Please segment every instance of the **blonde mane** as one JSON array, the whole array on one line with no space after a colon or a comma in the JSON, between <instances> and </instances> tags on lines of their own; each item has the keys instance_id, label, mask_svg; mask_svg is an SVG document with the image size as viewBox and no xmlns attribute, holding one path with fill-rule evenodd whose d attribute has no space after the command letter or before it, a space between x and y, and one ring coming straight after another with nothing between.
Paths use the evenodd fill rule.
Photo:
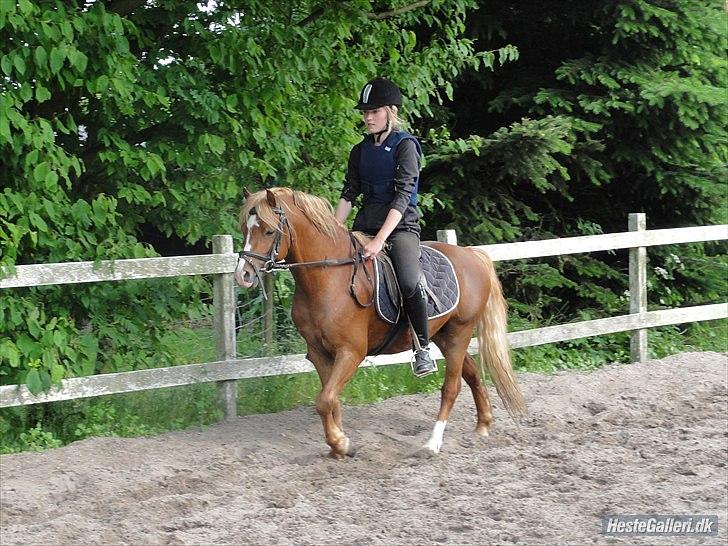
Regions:
<instances>
[{"instance_id":1,"label":"blonde mane","mask_svg":"<svg viewBox=\"0 0 728 546\"><path fill-rule=\"evenodd\" d=\"M279 187L269 189L276 196L277 204L290 212L294 212L291 206L294 206L306 216L318 231L334 240L336 234L345 227L335 218L333 209L330 203L319 197L288 188ZM252 210L266 224L275 229L279 229L279 217L272 209L266 198L266 191L262 190L253 194L247 199L239 217L239 227L245 236L247 232L247 222Z\"/></svg>"}]
</instances>

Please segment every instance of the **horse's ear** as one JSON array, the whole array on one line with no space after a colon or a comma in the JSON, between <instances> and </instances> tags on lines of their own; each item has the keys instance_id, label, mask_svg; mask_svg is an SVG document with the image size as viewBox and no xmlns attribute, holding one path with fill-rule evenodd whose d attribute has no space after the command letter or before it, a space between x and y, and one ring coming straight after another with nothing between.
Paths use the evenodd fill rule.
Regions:
<instances>
[{"instance_id":1,"label":"horse's ear","mask_svg":"<svg viewBox=\"0 0 728 546\"><path fill-rule=\"evenodd\" d=\"M274 194L271 190L267 189L266 192L266 198L269 205L274 208L278 206L277 205L276 198Z\"/></svg>"},{"instance_id":2,"label":"horse's ear","mask_svg":"<svg viewBox=\"0 0 728 546\"><path fill-rule=\"evenodd\" d=\"M248 187L244 187L243 189L243 193L244 197L246 200L250 197L251 193L247 188Z\"/></svg>"}]
</instances>

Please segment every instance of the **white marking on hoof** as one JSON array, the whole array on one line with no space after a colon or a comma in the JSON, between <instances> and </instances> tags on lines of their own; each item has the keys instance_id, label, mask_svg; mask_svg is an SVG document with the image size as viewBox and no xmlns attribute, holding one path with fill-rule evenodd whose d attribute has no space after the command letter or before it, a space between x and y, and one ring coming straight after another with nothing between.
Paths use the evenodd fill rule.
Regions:
<instances>
[{"instance_id":1,"label":"white marking on hoof","mask_svg":"<svg viewBox=\"0 0 728 546\"><path fill-rule=\"evenodd\" d=\"M440 452L443 442L444 433L447 421L437 421L434 427L430 437L427 443L423 447L431 451L436 454Z\"/></svg>"}]
</instances>

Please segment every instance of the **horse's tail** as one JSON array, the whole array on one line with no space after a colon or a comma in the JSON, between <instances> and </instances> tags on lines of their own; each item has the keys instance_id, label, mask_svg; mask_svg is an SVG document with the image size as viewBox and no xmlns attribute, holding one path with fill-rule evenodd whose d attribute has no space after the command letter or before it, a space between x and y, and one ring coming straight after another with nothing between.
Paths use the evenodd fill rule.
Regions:
<instances>
[{"instance_id":1,"label":"horse's tail","mask_svg":"<svg viewBox=\"0 0 728 546\"><path fill-rule=\"evenodd\" d=\"M484 364L506 409L512 417L526 414L527 410L524 399L520 391L511 365L509 344L507 334L507 302L503 295L502 287L497 275L492 261L486 253L477 249L473 249L477 257L483 264L490 283L490 292L486 306L478 321L478 336L481 372L485 380Z\"/></svg>"}]
</instances>

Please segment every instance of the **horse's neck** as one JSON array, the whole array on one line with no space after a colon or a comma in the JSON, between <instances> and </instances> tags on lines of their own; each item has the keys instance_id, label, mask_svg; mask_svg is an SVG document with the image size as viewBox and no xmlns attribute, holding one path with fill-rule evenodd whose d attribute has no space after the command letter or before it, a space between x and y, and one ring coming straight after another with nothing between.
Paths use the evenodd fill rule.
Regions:
<instances>
[{"instance_id":1,"label":"horse's neck","mask_svg":"<svg viewBox=\"0 0 728 546\"><path fill-rule=\"evenodd\" d=\"M289 254L288 263L314 262L326 259L333 260L349 258L352 254L351 240L347 231L343 228L337 231L334 239L319 232L312 224L296 225L296 240ZM307 292L312 296L322 296L327 289L340 283L341 272L347 270L350 274L350 269L345 266L333 266L329 267L317 266L292 268L293 275L297 286Z\"/></svg>"}]
</instances>

